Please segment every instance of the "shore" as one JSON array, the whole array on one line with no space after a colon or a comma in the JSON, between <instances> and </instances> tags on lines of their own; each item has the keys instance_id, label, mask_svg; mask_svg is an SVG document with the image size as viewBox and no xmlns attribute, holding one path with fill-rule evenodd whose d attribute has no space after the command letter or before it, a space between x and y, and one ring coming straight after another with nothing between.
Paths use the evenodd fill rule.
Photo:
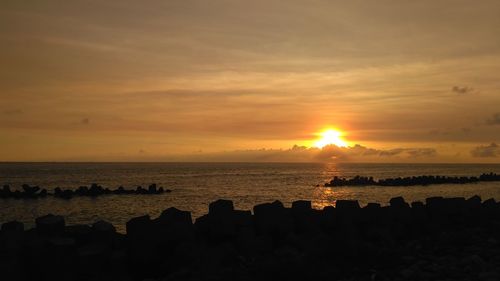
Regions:
<instances>
[{"instance_id":1,"label":"shore","mask_svg":"<svg viewBox=\"0 0 500 281\"><path fill-rule=\"evenodd\" d=\"M75 197L89 197L94 198L105 195L155 195L172 192L171 190L160 187L153 183L146 188L139 186L135 189L125 189L122 185L116 189L105 188L97 184L94 183L89 186L81 186L74 190L72 189L63 189L59 187L56 187L53 192L49 192L47 189L36 186L31 186L27 184L23 184L21 190L11 190L10 185L4 185L0 190L0 199L36 199L49 197L53 197L63 199L71 199Z\"/></svg>"},{"instance_id":2,"label":"shore","mask_svg":"<svg viewBox=\"0 0 500 281\"><path fill-rule=\"evenodd\" d=\"M322 210L312 209L310 201L296 201L287 209L279 201L257 205L250 211L234 210L232 201L218 200L210 204L208 213L192 222L191 213L173 208L166 209L157 219L146 216L131 218L126 224L126 234L117 233L113 225L102 220L90 225L66 225L63 216L49 215L37 218L35 228L25 229L22 223L14 221L2 224L0 235L0 271L4 280L308 280L312 279L343 280L498 280L500 276L500 204L491 199L483 201L477 195L468 199L433 197L423 202L406 203L402 197L392 198L388 207L373 203L361 208L357 201L338 200L335 207L327 207Z\"/></svg>"},{"instance_id":3,"label":"shore","mask_svg":"<svg viewBox=\"0 0 500 281\"><path fill-rule=\"evenodd\" d=\"M496 182L500 181L500 175L491 172L489 173L484 173L479 176L469 176L471 177L464 176L460 177L454 176L441 176L427 175L406 177L390 178L376 180L372 177L356 176L352 178L348 179L336 176L331 181L324 184L325 187L354 186L426 186L431 185L454 184L466 184L484 182Z\"/></svg>"}]
</instances>

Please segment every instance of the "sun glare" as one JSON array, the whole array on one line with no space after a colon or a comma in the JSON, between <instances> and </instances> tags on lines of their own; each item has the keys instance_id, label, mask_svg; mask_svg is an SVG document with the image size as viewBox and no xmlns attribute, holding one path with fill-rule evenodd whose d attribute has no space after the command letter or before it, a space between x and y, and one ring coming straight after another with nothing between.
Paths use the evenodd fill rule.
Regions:
<instances>
[{"instance_id":1,"label":"sun glare","mask_svg":"<svg viewBox=\"0 0 500 281\"><path fill-rule=\"evenodd\" d=\"M337 130L329 129L319 133L320 139L315 142L314 145L315 147L322 148L325 146L330 145L335 145L339 147L347 147L348 143L344 140L342 139L343 133Z\"/></svg>"}]
</instances>

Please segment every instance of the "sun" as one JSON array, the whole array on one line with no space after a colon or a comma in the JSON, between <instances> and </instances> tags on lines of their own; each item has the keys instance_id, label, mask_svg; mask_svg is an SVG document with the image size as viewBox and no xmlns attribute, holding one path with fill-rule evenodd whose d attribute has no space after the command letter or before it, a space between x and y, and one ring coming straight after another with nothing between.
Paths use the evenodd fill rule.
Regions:
<instances>
[{"instance_id":1,"label":"sun","mask_svg":"<svg viewBox=\"0 0 500 281\"><path fill-rule=\"evenodd\" d=\"M315 142L314 146L318 148L322 148L328 145L334 145L340 147L347 147L348 143L344 140L342 139L343 133L337 130L332 129L328 129L318 134L321 138Z\"/></svg>"}]
</instances>

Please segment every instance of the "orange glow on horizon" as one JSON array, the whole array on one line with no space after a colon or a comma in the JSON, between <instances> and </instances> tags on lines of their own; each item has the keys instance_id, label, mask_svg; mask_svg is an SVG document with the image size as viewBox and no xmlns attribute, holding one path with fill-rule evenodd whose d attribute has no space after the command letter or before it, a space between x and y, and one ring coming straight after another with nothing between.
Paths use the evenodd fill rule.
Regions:
<instances>
[{"instance_id":1,"label":"orange glow on horizon","mask_svg":"<svg viewBox=\"0 0 500 281\"><path fill-rule=\"evenodd\" d=\"M334 129L327 129L318 134L320 138L314 142L314 146L318 148L322 148L328 145L335 145L339 147L346 147L348 146L348 142L343 139L344 133L338 130Z\"/></svg>"}]
</instances>

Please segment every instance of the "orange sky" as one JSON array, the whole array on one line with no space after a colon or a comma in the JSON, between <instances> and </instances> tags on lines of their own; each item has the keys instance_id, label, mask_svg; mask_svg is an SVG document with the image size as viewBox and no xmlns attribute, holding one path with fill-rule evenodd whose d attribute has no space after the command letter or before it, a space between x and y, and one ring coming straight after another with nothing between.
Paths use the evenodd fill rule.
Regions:
<instances>
[{"instance_id":1,"label":"orange sky","mask_svg":"<svg viewBox=\"0 0 500 281\"><path fill-rule=\"evenodd\" d=\"M500 162L500 3L496 1L388 1L297 1L242 1L234 0L218 1L134 1L5 1L0 14L0 161L239 161L330 161L393 162ZM344 132L352 148L336 149L308 149L319 131L332 126Z\"/></svg>"}]
</instances>

